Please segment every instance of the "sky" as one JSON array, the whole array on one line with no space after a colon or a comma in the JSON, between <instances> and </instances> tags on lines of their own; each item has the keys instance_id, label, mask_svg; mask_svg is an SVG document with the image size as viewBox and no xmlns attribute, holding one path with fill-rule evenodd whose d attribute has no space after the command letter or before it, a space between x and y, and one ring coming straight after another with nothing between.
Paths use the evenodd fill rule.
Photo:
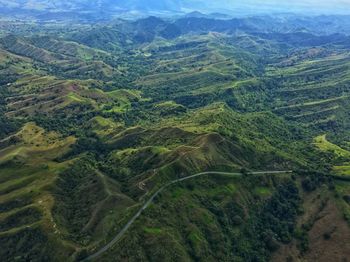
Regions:
<instances>
[{"instance_id":1,"label":"sky","mask_svg":"<svg viewBox=\"0 0 350 262\"><path fill-rule=\"evenodd\" d=\"M253 12L269 12L267 11L285 12L320 13L328 14L337 13L350 14L350 0L201 0L203 1L198 0L197 2L201 2L205 4L208 8L219 9L226 9L230 10L245 9L249 10L249 9Z\"/></svg>"}]
</instances>

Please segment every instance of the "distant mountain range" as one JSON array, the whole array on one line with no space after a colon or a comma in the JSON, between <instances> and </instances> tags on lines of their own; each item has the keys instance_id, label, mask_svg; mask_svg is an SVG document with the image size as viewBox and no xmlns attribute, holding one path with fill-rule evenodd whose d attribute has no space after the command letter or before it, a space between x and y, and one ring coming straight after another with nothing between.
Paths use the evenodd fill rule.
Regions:
<instances>
[{"instance_id":1,"label":"distant mountain range","mask_svg":"<svg viewBox=\"0 0 350 262\"><path fill-rule=\"evenodd\" d=\"M31 15L35 17L41 13L70 13L79 14L81 18L89 14L100 14L99 18L108 18L111 16L123 14L132 12L134 15L138 13L147 14L153 13L158 15L163 13L165 14L188 13L199 10L199 11L209 13L215 12L226 13L237 16L249 14L291 12L312 14L331 13L345 13L348 8L342 7L347 5L336 2L332 7L330 4L317 4L310 2L306 3L298 1L288 3L282 2L277 2L274 0L268 0L262 4L254 0L248 0L239 2L233 1L218 0L214 1L202 0L91 0L4 0L0 0L0 14L9 16L25 14L27 17Z\"/></svg>"},{"instance_id":2,"label":"distant mountain range","mask_svg":"<svg viewBox=\"0 0 350 262\"><path fill-rule=\"evenodd\" d=\"M0 0L0 14L7 17L26 18L32 18L48 20L67 19L84 19L88 20L97 19L110 19L111 17L125 15L131 13L134 18L138 17L138 13L141 16L147 14L156 14L169 13L174 14L183 12L185 6L199 6L193 1L173 0L117 0L98 0L94 1L82 0L60 0L56 1L50 0L36 0L32 1L28 0Z\"/></svg>"},{"instance_id":3,"label":"distant mountain range","mask_svg":"<svg viewBox=\"0 0 350 262\"><path fill-rule=\"evenodd\" d=\"M15 10L38 11L67 12L84 12L88 11L93 12L106 10L113 11L138 10L143 11L155 10L159 10L180 11L183 5L184 1L180 0L146 0L148 1L140 0L121 0L117 1L113 0L98 0L94 1L84 0L69 0L71 1L63 0L56 1L50 0L37 0L33 1L27 0L0 0L0 7Z\"/></svg>"}]
</instances>

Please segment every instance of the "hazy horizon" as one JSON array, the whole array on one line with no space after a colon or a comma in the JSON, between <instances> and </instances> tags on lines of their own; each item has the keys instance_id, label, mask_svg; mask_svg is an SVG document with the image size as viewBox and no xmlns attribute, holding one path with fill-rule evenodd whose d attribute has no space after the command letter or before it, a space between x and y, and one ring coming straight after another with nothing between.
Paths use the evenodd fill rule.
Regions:
<instances>
[{"instance_id":1,"label":"hazy horizon","mask_svg":"<svg viewBox=\"0 0 350 262\"><path fill-rule=\"evenodd\" d=\"M274 12L291 12L307 14L320 14L318 15L327 14L350 14L350 0L335 0L331 1L317 0L310 0L302 1L298 0L294 1L288 1L266 0L265 1L257 0L236 1L232 0L218 0L220 1L215 1L215 3L207 1L200 1L207 3L209 9L226 9L232 11L242 9L246 9L247 12L255 13Z\"/></svg>"},{"instance_id":2,"label":"hazy horizon","mask_svg":"<svg viewBox=\"0 0 350 262\"><path fill-rule=\"evenodd\" d=\"M93 1L83 0L60 0L56 1L40 0L15 0L11 1L5 0L0 0L0 8L2 8L2 13L6 15L7 10L11 10L16 12L16 10L26 11L57 12L70 12L81 13L88 12L92 13L105 12L112 14L116 14L122 12L138 11L145 14L153 12L180 13L186 13L194 11L198 11L207 13L218 12L226 13L234 16L258 14L289 13L317 15L346 14L350 14L350 0L335 0L331 1L317 0L296 1L256 0L237 1L233 0L219 0L215 1L203 0L112 0L97 0Z\"/></svg>"}]
</instances>

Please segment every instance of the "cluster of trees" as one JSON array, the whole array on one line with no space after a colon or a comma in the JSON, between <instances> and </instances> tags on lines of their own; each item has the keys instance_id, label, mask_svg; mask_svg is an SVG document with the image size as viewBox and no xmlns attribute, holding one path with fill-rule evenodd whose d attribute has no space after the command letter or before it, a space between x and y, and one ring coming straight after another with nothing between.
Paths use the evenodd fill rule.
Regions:
<instances>
[{"instance_id":1,"label":"cluster of trees","mask_svg":"<svg viewBox=\"0 0 350 262\"><path fill-rule=\"evenodd\" d=\"M233 246L233 253L244 260L241 261L268 261L270 254L274 251L279 248L281 243L288 243L292 240L296 226L296 222L300 207L301 202L297 186L294 181L288 180L278 186L276 191L264 204L258 204L257 208L243 226L241 233L238 238L236 236Z\"/></svg>"},{"instance_id":2,"label":"cluster of trees","mask_svg":"<svg viewBox=\"0 0 350 262\"><path fill-rule=\"evenodd\" d=\"M43 115L37 115L29 119L34 122L39 126L43 128L48 131L54 131L59 133L65 136L74 135L77 128L75 125L76 122L72 121L70 121L62 114L57 114L55 118L50 117Z\"/></svg>"},{"instance_id":3,"label":"cluster of trees","mask_svg":"<svg viewBox=\"0 0 350 262\"><path fill-rule=\"evenodd\" d=\"M282 244L291 242L294 237L297 226L297 219L301 212L301 200L298 188L296 182L292 179L276 179L272 177L268 179L251 176L245 176L241 185L240 195L245 199L243 202L234 197L233 198L228 195L219 194L209 198L198 193L192 193L200 203L201 209L209 211L215 218L209 225L203 224L203 220L192 221L203 233L204 240L196 247L193 246L193 241L189 240L187 248L189 255L195 260L201 260L205 254L215 254L214 256L217 260L228 261L269 261L272 252L276 251ZM271 191L272 195L267 198L262 198L251 193L258 184L265 184ZM182 187L192 191L202 185L200 181L194 185L189 181ZM201 189L200 193L207 187L212 189L212 181L205 179L205 187ZM186 200L193 205L193 211L198 207L191 198ZM186 210L180 208L178 211L181 217ZM199 253L198 247L202 247ZM164 206L168 210L169 206ZM177 202L182 200L176 199Z\"/></svg>"},{"instance_id":4,"label":"cluster of trees","mask_svg":"<svg viewBox=\"0 0 350 262\"><path fill-rule=\"evenodd\" d=\"M0 232L9 230L12 228L16 227L20 227L24 225L29 225L39 220L42 216L41 212L36 208L32 207L34 208L27 208L13 214L0 221Z\"/></svg>"},{"instance_id":5,"label":"cluster of trees","mask_svg":"<svg viewBox=\"0 0 350 262\"><path fill-rule=\"evenodd\" d=\"M90 155L93 159L103 160L107 155L110 151L110 150L109 146L100 139L95 133L90 131L84 134L80 134L80 135L76 143L72 146L70 151L60 159L58 160L62 160L71 158L80 154L86 153Z\"/></svg>"},{"instance_id":6,"label":"cluster of trees","mask_svg":"<svg viewBox=\"0 0 350 262\"><path fill-rule=\"evenodd\" d=\"M53 213L57 224L65 228L68 233L67 237L82 244L87 244L90 239L89 232L83 228L88 224L88 223L97 204L107 197L102 183L96 173L96 162L91 156L85 156L60 175L57 181L54 190L55 200L55 205L53 209Z\"/></svg>"},{"instance_id":7,"label":"cluster of trees","mask_svg":"<svg viewBox=\"0 0 350 262\"><path fill-rule=\"evenodd\" d=\"M18 128L19 124L15 121L13 121L2 115L2 117L0 114L0 124L1 122L0 129L0 139L4 138L10 134L10 133L15 132Z\"/></svg>"},{"instance_id":8,"label":"cluster of trees","mask_svg":"<svg viewBox=\"0 0 350 262\"><path fill-rule=\"evenodd\" d=\"M32 203L32 199L30 195L24 194L26 195L19 196L15 199L0 203L0 212L7 212L14 209L23 207Z\"/></svg>"},{"instance_id":9,"label":"cluster of trees","mask_svg":"<svg viewBox=\"0 0 350 262\"><path fill-rule=\"evenodd\" d=\"M298 171L299 174L302 178L302 185L303 189L307 192L311 192L317 189L320 185L327 183L329 186L331 190L334 187L332 178L330 176L326 176L326 174L321 172L311 171L304 171L300 170L302 171Z\"/></svg>"},{"instance_id":10,"label":"cluster of trees","mask_svg":"<svg viewBox=\"0 0 350 262\"><path fill-rule=\"evenodd\" d=\"M16 260L21 261L52 261L54 257L54 253L51 245L46 235L41 228L37 227L35 228L27 228L21 231L16 234L8 234L0 236L0 256L2 261L12 261Z\"/></svg>"},{"instance_id":11,"label":"cluster of trees","mask_svg":"<svg viewBox=\"0 0 350 262\"><path fill-rule=\"evenodd\" d=\"M1 139L9 135L10 133L15 132L18 128L20 124L18 120L10 119L9 118L5 116L6 108L6 103L5 98L9 95L7 89L8 88L2 87L0 86L0 134L0 139Z\"/></svg>"}]
</instances>

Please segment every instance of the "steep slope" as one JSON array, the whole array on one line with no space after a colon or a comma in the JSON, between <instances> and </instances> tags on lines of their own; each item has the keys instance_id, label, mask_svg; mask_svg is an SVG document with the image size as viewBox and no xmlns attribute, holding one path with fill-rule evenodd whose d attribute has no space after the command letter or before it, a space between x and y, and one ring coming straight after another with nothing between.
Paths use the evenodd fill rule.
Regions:
<instances>
[{"instance_id":1,"label":"steep slope","mask_svg":"<svg viewBox=\"0 0 350 262\"><path fill-rule=\"evenodd\" d=\"M108 80L112 78L114 74L119 76L119 72L108 65L102 60L97 60L101 57L107 59L105 54L74 43L65 42L47 38L42 39L38 38L30 39L21 38L9 35L1 39L0 43L2 47L11 53L32 59L37 65L44 64L46 68L49 72L60 76L76 78L92 78L104 80Z\"/></svg>"},{"instance_id":2,"label":"steep slope","mask_svg":"<svg viewBox=\"0 0 350 262\"><path fill-rule=\"evenodd\" d=\"M54 198L49 192L49 188L54 182L58 174L65 166L51 161L55 158L63 154L69 150L69 146L75 142L74 137L61 138L58 134L46 132L42 129L33 123L28 123L17 133L5 139L1 140L0 153L1 178L0 191L0 214L1 224L0 241L3 248L1 252L1 257L7 261L15 257L22 259L27 258L54 259L54 254L61 254L60 257L68 256L70 247L56 241L57 227L53 219L51 208L54 204ZM19 239L24 242L19 243Z\"/></svg>"}]
</instances>

